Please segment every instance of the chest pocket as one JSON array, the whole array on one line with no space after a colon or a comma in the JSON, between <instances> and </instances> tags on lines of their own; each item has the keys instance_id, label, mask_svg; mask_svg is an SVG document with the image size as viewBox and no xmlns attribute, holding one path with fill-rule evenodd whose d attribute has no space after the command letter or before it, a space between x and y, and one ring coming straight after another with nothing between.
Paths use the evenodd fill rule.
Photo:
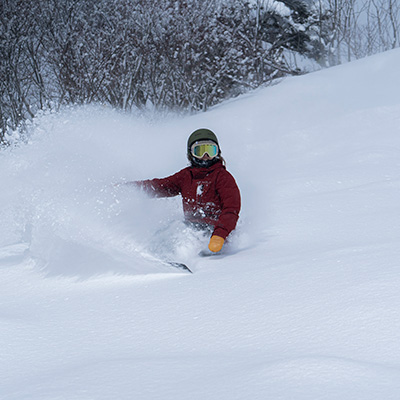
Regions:
<instances>
[{"instance_id":1,"label":"chest pocket","mask_svg":"<svg viewBox=\"0 0 400 400\"><path fill-rule=\"evenodd\" d=\"M203 208L207 205L216 204L220 204L219 197L216 191L216 179L217 177L214 171L214 173L207 175L203 177L196 178L192 177L190 184L186 186L182 192L183 202L195 208Z\"/></svg>"}]
</instances>

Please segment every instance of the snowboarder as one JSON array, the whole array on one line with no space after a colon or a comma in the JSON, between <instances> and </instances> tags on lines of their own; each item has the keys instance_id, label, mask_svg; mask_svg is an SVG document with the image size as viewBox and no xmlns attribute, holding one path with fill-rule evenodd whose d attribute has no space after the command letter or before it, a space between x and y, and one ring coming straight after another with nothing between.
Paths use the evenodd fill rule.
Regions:
<instances>
[{"instance_id":1,"label":"snowboarder","mask_svg":"<svg viewBox=\"0 0 400 400\"><path fill-rule=\"evenodd\" d=\"M187 223L198 229L210 232L211 236L208 247L211 252L217 253L221 250L228 235L235 229L239 215L241 203L239 189L233 177L225 168L225 162L221 155L221 150L216 136L210 129L198 129L191 134L187 143L187 157L191 165L185 168L171 176L161 179L126 182L140 188L153 197L170 197L180 195L182 196L184 215Z\"/></svg>"}]
</instances>

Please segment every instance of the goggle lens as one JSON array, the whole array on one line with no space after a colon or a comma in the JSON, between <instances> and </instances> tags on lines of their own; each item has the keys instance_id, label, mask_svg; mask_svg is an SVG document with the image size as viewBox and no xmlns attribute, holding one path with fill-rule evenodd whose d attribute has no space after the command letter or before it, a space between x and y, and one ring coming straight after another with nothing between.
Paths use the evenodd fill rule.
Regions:
<instances>
[{"instance_id":1,"label":"goggle lens","mask_svg":"<svg viewBox=\"0 0 400 400\"><path fill-rule=\"evenodd\" d=\"M193 156L197 158L201 158L207 153L210 158L215 158L218 154L218 148L217 144L213 143L197 143L192 146L192 152Z\"/></svg>"}]
</instances>

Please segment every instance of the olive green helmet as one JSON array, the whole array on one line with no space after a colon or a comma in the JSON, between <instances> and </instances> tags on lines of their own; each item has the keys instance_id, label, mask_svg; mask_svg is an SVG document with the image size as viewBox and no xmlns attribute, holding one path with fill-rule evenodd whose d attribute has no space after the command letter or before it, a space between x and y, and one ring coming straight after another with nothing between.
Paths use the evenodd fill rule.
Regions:
<instances>
[{"instance_id":1,"label":"olive green helmet","mask_svg":"<svg viewBox=\"0 0 400 400\"><path fill-rule=\"evenodd\" d=\"M195 142L203 140L210 140L214 142L219 146L218 140L215 134L210 130L205 128L202 128L195 131L189 136L187 145L188 155L190 155L191 149L191 147Z\"/></svg>"},{"instance_id":2,"label":"olive green helmet","mask_svg":"<svg viewBox=\"0 0 400 400\"><path fill-rule=\"evenodd\" d=\"M187 144L187 157L191 164L195 166L202 167L207 167L212 165L220 159L221 150L216 136L210 129L202 128L195 131L189 136ZM218 145L218 156L211 160L199 160L192 156L191 152L191 148L194 143L198 141L202 141L204 140L210 140Z\"/></svg>"}]
</instances>

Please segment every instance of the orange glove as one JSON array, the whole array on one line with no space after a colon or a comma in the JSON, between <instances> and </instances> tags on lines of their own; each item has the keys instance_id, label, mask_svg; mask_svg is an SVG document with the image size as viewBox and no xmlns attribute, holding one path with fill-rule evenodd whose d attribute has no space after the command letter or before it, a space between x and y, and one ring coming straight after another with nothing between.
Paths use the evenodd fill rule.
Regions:
<instances>
[{"instance_id":1,"label":"orange glove","mask_svg":"<svg viewBox=\"0 0 400 400\"><path fill-rule=\"evenodd\" d=\"M222 248L225 240L221 237L216 235L213 235L211 238L208 246L209 250L215 253L220 251Z\"/></svg>"}]
</instances>

